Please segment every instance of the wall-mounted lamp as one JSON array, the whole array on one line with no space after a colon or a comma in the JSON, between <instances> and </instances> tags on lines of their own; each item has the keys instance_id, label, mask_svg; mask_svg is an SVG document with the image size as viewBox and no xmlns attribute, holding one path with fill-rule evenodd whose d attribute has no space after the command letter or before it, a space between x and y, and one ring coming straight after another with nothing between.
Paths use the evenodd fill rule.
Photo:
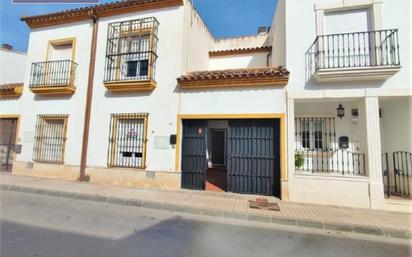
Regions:
<instances>
[{"instance_id":1,"label":"wall-mounted lamp","mask_svg":"<svg viewBox=\"0 0 412 257\"><path fill-rule=\"evenodd\" d=\"M344 118L345 112L345 110L343 106L341 105L343 104L339 104L337 109L336 109L337 111L337 115L341 120L343 116Z\"/></svg>"}]
</instances>

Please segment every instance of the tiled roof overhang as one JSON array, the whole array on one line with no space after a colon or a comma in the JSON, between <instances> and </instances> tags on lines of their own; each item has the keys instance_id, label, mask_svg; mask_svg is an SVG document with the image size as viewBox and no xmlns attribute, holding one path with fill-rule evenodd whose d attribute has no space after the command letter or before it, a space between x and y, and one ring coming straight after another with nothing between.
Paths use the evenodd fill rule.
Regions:
<instances>
[{"instance_id":1,"label":"tiled roof overhang","mask_svg":"<svg viewBox=\"0 0 412 257\"><path fill-rule=\"evenodd\" d=\"M68 23L73 22L86 20L92 17L107 17L127 13L138 12L148 10L183 5L183 0L126 0L109 3L95 5L87 7L71 9L59 12L33 16L24 16L19 19L26 22L30 28L36 28Z\"/></svg>"},{"instance_id":2,"label":"tiled roof overhang","mask_svg":"<svg viewBox=\"0 0 412 257\"><path fill-rule=\"evenodd\" d=\"M8 83L6 84L0 84L0 96L19 96L22 94L23 88L23 83Z\"/></svg>"},{"instance_id":3,"label":"tiled roof overhang","mask_svg":"<svg viewBox=\"0 0 412 257\"><path fill-rule=\"evenodd\" d=\"M272 46L262 46L260 47L242 48L223 50L209 51L209 56L211 57L215 57L231 55L247 54L256 53L270 53L272 50Z\"/></svg>"},{"instance_id":4,"label":"tiled roof overhang","mask_svg":"<svg viewBox=\"0 0 412 257\"><path fill-rule=\"evenodd\" d=\"M239 87L268 86L284 86L288 83L289 75L289 71L281 66L277 67L254 68L246 69L238 69L224 70L208 71L192 72L182 76L177 79L178 85L183 89L210 88Z\"/></svg>"}]
</instances>

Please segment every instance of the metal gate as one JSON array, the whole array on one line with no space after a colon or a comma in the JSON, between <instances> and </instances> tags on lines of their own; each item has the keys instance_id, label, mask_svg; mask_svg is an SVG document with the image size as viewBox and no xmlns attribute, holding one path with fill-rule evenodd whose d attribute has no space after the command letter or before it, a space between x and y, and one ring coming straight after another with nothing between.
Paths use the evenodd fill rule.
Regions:
<instances>
[{"instance_id":1,"label":"metal gate","mask_svg":"<svg viewBox=\"0 0 412 257\"><path fill-rule=\"evenodd\" d=\"M182 152L182 160L181 164L182 174L182 188L189 189L194 189L201 190L205 189L206 173L207 168L206 145L206 128L207 120L183 120Z\"/></svg>"},{"instance_id":2,"label":"metal gate","mask_svg":"<svg viewBox=\"0 0 412 257\"><path fill-rule=\"evenodd\" d=\"M13 151L16 138L17 124L17 118L1 118L0 121L0 169L4 171L10 171L12 167L13 157Z\"/></svg>"},{"instance_id":3,"label":"metal gate","mask_svg":"<svg viewBox=\"0 0 412 257\"><path fill-rule=\"evenodd\" d=\"M398 151L393 153L393 157L394 175L395 192L402 195L409 196L411 195L411 180L410 180L412 173L412 153L404 151Z\"/></svg>"},{"instance_id":4,"label":"metal gate","mask_svg":"<svg viewBox=\"0 0 412 257\"><path fill-rule=\"evenodd\" d=\"M228 191L232 192L263 195L280 196L280 122L277 118L273 120L229 120L228 151Z\"/></svg>"},{"instance_id":5,"label":"metal gate","mask_svg":"<svg viewBox=\"0 0 412 257\"><path fill-rule=\"evenodd\" d=\"M385 192L388 197L392 195L410 198L411 197L412 181L412 153L404 151L397 151L392 153L392 165L393 169L391 170L391 166L389 160L388 153L382 153L382 166L383 174L384 188Z\"/></svg>"}]
</instances>

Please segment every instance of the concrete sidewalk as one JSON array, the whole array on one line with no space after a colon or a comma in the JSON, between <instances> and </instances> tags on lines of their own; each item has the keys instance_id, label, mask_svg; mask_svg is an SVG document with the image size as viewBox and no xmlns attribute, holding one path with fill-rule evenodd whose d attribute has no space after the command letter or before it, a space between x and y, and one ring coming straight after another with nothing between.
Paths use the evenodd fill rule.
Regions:
<instances>
[{"instance_id":1,"label":"concrete sidewalk","mask_svg":"<svg viewBox=\"0 0 412 257\"><path fill-rule=\"evenodd\" d=\"M248 200L255 200L256 196L227 193L216 193L184 190L176 191L166 191L126 188L107 185L103 185L39 178L16 176L6 173L0 173L0 189L50 195L58 197L64 197L126 205L138 206L149 208L211 216L215 216L286 225L336 231L360 233L401 238L412 238L412 215L408 213L383 211L323 205L284 202L271 198L267 198L271 201L277 201L281 211L273 211L250 209L248 205Z\"/></svg>"}]
</instances>

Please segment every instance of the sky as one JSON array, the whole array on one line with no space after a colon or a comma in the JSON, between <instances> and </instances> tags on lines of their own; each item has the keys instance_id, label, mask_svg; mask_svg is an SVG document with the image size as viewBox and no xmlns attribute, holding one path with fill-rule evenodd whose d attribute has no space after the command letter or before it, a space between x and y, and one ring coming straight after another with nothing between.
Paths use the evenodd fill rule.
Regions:
<instances>
[{"instance_id":1,"label":"sky","mask_svg":"<svg viewBox=\"0 0 412 257\"><path fill-rule=\"evenodd\" d=\"M213 35L218 38L251 35L256 35L258 26L270 26L273 18L277 0L193 0L195 6ZM86 6L85 4L11 4L12 0L0 0L0 42L9 44L19 51L27 51L29 32L30 31L27 25L19 19L22 16L30 16ZM100 3L112 2L116 0L100 0Z\"/></svg>"}]
</instances>

